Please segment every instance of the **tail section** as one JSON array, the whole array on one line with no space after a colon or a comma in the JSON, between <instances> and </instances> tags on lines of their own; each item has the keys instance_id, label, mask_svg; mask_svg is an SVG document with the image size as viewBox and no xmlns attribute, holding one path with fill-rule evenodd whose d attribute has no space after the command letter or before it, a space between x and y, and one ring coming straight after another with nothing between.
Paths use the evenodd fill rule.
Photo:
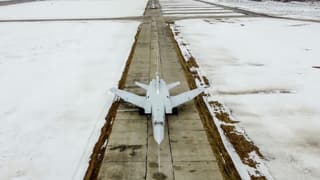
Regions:
<instances>
[{"instance_id":1,"label":"tail section","mask_svg":"<svg viewBox=\"0 0 320 180\"><path fill-rule=\"evenodd\" d=\"M171 83L167 85L168 90L172 89L180 85L180 84L179 80L178 82Z\"/></svg>"},{"instance_id":2,"label":"tail section","mask_svg":"<svg viewBox=\"0 0 320 180\"><path fill-rule=\"evenodd\" d=\"M143 89L148 90L148 88L149 86L145 84L139 82L135 82L136 85Z\"/></svg>"},{"instance_id":3,"label":"tail section","mask_svg":"<svg viewBox=\"0 0 320 180\"><path fill-rule=\"evenodd\" d=\"M157 71L156 73L156 93L159 94L160 92L160 75Z\"/></svg>"}]
</instances>

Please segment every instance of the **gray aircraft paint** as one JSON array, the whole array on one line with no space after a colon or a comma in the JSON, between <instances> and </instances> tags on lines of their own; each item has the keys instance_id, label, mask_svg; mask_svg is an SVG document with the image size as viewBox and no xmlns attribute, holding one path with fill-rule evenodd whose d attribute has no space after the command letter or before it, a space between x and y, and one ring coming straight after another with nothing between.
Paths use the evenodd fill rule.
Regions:
<instances>
[{"instance_id":1,"label":"gray aircraft paint","mask_svg":"<svg viewBox=\"0 0 320 180\"><path fill-rule=\"evenodd\" d=\"M164 137L165 115L168 114L172 114L172 109L186 102L191 100L198 95L204 91L203 87L188 91L175 96L170 96L169 90L179 85L181 83L179 82L168 84L156 74L156 78L151 81L148 85L137 82L136 81L136 85L146 90L146 96L140 96L126 91L113 88L111 90L113 93L125 101L133 104L139 107L144 109L145 114L151 114L152 120L153 130L153 134L155 141L159 144L161 143Z\"/></svg>"}]
</instances>

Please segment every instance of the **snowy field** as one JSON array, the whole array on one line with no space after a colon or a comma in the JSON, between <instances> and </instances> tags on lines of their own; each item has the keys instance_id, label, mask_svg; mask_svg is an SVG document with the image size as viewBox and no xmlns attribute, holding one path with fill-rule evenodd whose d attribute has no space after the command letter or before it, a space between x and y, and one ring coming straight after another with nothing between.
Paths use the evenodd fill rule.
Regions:
<instances>
[{"instance_id":1,"label":"snowy field","mask_svg":"<svg viewBox=\"0 0 320 180\"><path fill-rule=\"evenodd\" d=\"M114 97L108 90L112 87L116 87L132 46L139 22L111 21L79 21L77 22L45 22L23 23L0 23L0 123L0 179L44 179L48 180L65 179L82 179L87 168L90 155L97 140L106 115ZM102 17L106 18L142 15L147 1L113 0L104 1L90 0L83 0L79 1L40 1L0 7L0 19L59 18L87 18Z\"/></svg>"},{"instance_id":2,"label":"snowy field","mask_svg":"<svg viewBox=\"0 0 320 180\"><path fill-rule=\"evenodd\" d=\"M228 6L235 7L260 13L264 13L272 15L287 17L300 18L319 20L320 20L320 2L296 2L294 1L285 3L283 2L279 2L268 0L262 0L262 2L255 1L251 0L204 0L206 1L224 5Z\"/></svg>"},{"instance_id":3,"label":"snowy field","mask_svg":"<svg viewBox=\"0 0 320 180\"><path fill-rule=\"evenodd\" d=\"M127 0L107 0L103 1L99 0L70 0L66 1L54 0L48 0L44 1L38 1L7 6L0 6L0 19L29 19L62 18L107 18L120 17L135 16L139 16L143 15L147 0L137 0L133 1Z\"/></svg>"},{"instance_id":4,"label":"snowy field","mask_svg":"<svg viewBox=\"0 0 320 180\"><path fill-rule=\"evenodd\" d=\"M108 92L111 87L116 87L131 48L139 22L108 22L38 23L0 23L0 69L0 119L1 123L0 130L0 179L81 179L86 169L91 152L104 122L104 118L113 99L113 95Z\"/></svg>"},{"instance_id":5,"label":"snowy field","mask_svg":"<svg viewBox=\"0 0 320 180\"><path fill-rule=\"evenodd\" d=\"M214 98L226 104L231 110L235 118L240 121L240 125L265 155L267 168L275 179L320 179L320 130L320 100L320 69L316 68L320 63L320 36L316 36L320 30L320 24L294 21L265 19L261 18L255 19L237 19L221 21L209 20L186 20L176 22L176 26L182 32L179 36L184 38L184 40L199 64L203 74L207 76L213 86L210 91Z\"/></svg>"}]
</instances>

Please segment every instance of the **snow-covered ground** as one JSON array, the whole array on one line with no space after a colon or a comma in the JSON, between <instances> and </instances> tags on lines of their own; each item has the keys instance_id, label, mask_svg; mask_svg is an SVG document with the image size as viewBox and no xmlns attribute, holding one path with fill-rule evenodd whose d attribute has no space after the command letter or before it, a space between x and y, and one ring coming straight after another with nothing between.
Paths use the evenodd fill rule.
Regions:
<instances>
[{"instance_id":1,"label":"snow-covered ground","mask_svg":"<svg viewBox=\"0 0 320 180\"><path fill-rule=\"evenodd\" d=\"M90 155L100 133L101 128L104 122L104 118L113 99L113 95L108 92L111 87L116 87L131 48L139 22L108 22L38 23L0 23L0 30L0 123L0 179L82 179L88 163Z\"/></svg>"},{"instance_id":2,"label":"snow-covered ground","mask_svg":"<svg viewBox=\"0 0 320 180\"><path fill-rule=\"evenodd\" d=\"M225 5L232 7L237 7L243 9L261 13L265 13L267 14L285 17L302 18L309 19L320 20L320 2L293 2L295 1L285 3L283 2L279 2L268 0L262 0L261 2L250 0L204 0L206 1L215 3Z\"/></svg>"},{"instance_id":3,"label":"snow-covered ground","mask_svg":"<svg viewBox=\"0 0 320 180\"><path fill-rule=\"evenodd\" d=\"M236 120L240 121L240 125L259 148L266 157L266 164L270 172L275 179L320 179L320 173L320 130L320 100L320 69L312 67L320 65L320 36L316 36L320 30L320 24L295 21L256 18L254 19L231 19L222 21L208 20L186 20L176 22L176 26L182 32L179 36L184 38L183 41L188 44L192 54L197 60L203 74L207 76L213 86L210 90L213 99L221 101L230 108Z\"/></svg>"},{"instance_id":4,"label":"snow-covered ground","mask_svg":"<svg viewBox=\"0 0 320 180\"><path fill-rule=\"evenodd\" d=\"M132 46L139 22L93 21L79 21L77 22L44 22L22 23L0 23L0 154L0 179L82 179L86 170L90 156L104 122L104 118L113 99L113 95L108 92L110 88L116 86L120 78L126 61ZM132 1L128 0L113 0L105 1L84 0L80 1L41 1L0 7L0 19L76 18L142 16L147 0Z\"/></svg>"},{"instance_id":5,"label":"snow-covered ground","mask_svg":"<svg viewBox=\"0 0 320 180\"><path fill-rule=\"evenodd\" d=\"M29 19L62 18L109 18L118 17L135 16L139 16L143 15L147 0L137 0L133 1L127 0L104 0L106 1L98 0L70 0L66 1L62 0L48 0L44 1L38 1L7 6L0 6L0 19Z\"/></svg>"}]
</instances>

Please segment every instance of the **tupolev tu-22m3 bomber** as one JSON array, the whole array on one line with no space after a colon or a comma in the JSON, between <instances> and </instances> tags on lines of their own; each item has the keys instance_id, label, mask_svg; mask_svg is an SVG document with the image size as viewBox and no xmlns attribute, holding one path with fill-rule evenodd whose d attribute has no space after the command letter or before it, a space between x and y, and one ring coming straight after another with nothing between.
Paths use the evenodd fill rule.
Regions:
<instances>
[{"instance_id":1,"label":"tupolev tu-22m3 bomber","mask_svg":"<svg viewBox=\"0 0 320 180\"><path fill-rule=\"evenodd\" d=\"M180 94L175 96L170 96L169 90L181 84L179 82L175 82L170 84L166 84L164 80L160 78L158 73L156 73L156 78L151 81L148 85L142 83L136 82L134 83L141 88L146 90L146 96L140 96L120 89L112 88L111 90L115 95L119 97L125 101L135 105L143 109L145 114L151 114L152 123L154 140L159 144L161 143L164 137L165 115L168 114L172 114L174 108L186 102L191 100L195 97L202 93L205 89L204 87L200 87Z\"/></svg>"}]
</instances>

